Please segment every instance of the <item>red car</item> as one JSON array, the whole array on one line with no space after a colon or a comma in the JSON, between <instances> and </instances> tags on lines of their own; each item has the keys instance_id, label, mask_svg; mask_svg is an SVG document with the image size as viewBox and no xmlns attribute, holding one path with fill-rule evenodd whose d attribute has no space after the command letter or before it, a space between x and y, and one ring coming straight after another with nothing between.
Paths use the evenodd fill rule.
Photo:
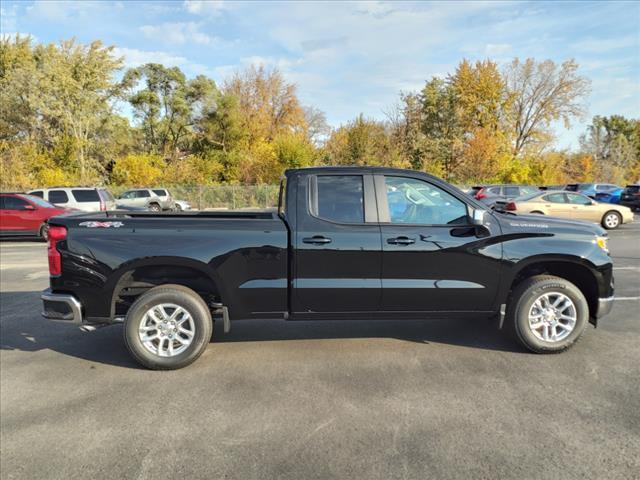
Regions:
<instances>
[{"instance_id":1,"label":"red car","mask_svg":"<svg viewBox=\"0 0 640 480\"><path fill-rule=\"evenodd\" d=\"M46 240L48 231L47 220L52 217L71 212L72 210L55 206L46 201L31 195L15 193L2 193L0 196L0 236L37 236Z\"/></svg>"}]
</instances>

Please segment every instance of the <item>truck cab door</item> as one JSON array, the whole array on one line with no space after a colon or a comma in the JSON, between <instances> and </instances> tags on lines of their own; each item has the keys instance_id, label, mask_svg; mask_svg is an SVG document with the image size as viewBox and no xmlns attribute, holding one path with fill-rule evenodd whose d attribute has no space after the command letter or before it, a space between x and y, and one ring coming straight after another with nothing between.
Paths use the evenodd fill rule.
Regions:
<instances>
[{"instance_id":1,"label":"truck cab door","mask_svg":"<svg viewBox=\"0 0 640 480\"><path fill-rule=\"evenodd\" d=\"M491 244L491 237L499 232L499 225L474 225L470 220L467 204L461 199L435 183L413 177L393 174L389 175L374 175L380 218L382 242L382 310L392 312L470 312L491 311L498 291L500 276L501 244Z\"/></svg>"},{"instance_id":2,"label":"truck cab door","mask_svg":"<svg viewBox=\"0 0 640 480\"><path fill-rule=\"evenodd\" d=\"M294 248L292 311L298 316L317 317L323 313L334 312L357 312L378 311L381 294L381 244L372 176L359 170L353 174L333 173L300 176L298 181L296 222L292 241Z\"/></svg>"}]
</instances>

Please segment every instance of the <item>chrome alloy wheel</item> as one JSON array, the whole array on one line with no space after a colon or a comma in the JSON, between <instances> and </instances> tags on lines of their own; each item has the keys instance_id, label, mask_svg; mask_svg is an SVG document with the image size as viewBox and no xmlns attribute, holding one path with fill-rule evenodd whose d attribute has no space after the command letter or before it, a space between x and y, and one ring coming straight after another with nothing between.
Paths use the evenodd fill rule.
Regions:
<instances>
[{"instance_id":1,"label":"chrome alloy wheel","mask_svg":"<svg viewBox=\"0 0 640 480\"><path fill-rule=\"evenodd\" d=\"M567 296L558 292L544 293L534 301L529 311L528 319L530 328L532 332L538 339L552 343L562 341L574 330L577 319L577 312L576 307L571 299Z\"/></svg>"},{"instance_id":2,"label":"chrome alloy wheel","mask_svg":"<svg viewBox=\"0 0 640 480\"><path fill-rule=\"evenodd\" d=\"M195 334L195 324L189 312L176 304L164 303L150 308L143 316L138 330L139 338L146 349L152 353L161 357L172 357L181 354L191 345Z\"/></svg>"},{"instance_id":3,"label":"chrome alloy wheel","mask_svg":"<svg viewBox=\"0 0 640 480\"><path fill-rule=\"evenodd\" d=\"M610 213L605 217L604 222L606 226L610 229L616 228L619 224L620 220L618 215L614 213Z\"/></svg>"}]
</instances>

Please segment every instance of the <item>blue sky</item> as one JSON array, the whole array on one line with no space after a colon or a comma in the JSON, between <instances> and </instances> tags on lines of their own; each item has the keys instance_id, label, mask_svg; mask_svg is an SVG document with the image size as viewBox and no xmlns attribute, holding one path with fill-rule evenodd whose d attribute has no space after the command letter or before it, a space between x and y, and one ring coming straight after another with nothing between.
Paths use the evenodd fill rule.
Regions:
<instances>
[{"instance_id":1,"label":"blue sky","mask_svg":"<svg viewBox=\"0 0 640 480\"><path fill-rule=\"evenodd\" d=\"M515 56L558 61L574 57L592 83L588 117L567 130L558 124L558 147L577 147L579 136L593 115L620 114L631 117L640 117L640 2L450 2L390 3L373 1L348 3L314 2L144 1L64 2L48 1L2 2L1 27L3 34L31 34L40 42L53 42L74 36L83 43L99 38L109 45L115 45L129 67L148 62L177 65L189 75L206 74L219 83L234 70L252 63L279 67L289 80L297 84L301 100L324 111L333 127L347 122L361 112L368 116L382 119L401 91L417 90L433 75L444 76L452 71L462 58L477 59L490 58L504 64Z\"/></svg>"}]
</instances>

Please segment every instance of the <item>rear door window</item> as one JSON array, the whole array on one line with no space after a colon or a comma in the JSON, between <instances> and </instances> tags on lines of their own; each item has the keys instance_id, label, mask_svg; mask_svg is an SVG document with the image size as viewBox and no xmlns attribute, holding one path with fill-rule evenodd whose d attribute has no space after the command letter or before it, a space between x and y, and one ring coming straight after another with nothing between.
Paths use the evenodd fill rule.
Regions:
<instances>
[{"instance_id":1,"label":"rear door window","mask_svg":"<svg viewBox=\"0 0 640 480\"><path fill-rule=\"evenodd\" d=\"M51 203L57 204L61 204L68 203L69 199L67 193L63 190L50 190L49 192L48 201Z\"/></svg>"},{"instance_id":2,"label":"rear door window","mask_svg":"<svg viewBox=\"0 0 640 480\"><path fill-rule=\"evenodd\" d=\"M506 186L508 187L504 187L504 195L511 198L516 197L520 195L520 191L519 187L511 186Z\"/></svg>"},{"instance_id":3,"label":"rear door window","mask_svg":"<svg viewBox=\"0 0 640 480\"><path fill-rule=\"evenodd\" d=\"M140 190L135 193L136 198L146 198L151 196L149 192L146 190Z\"/></svg>"},{"instance_id":4,"label":"rear door window","mask_svg":"<svg viewBox=\"0 0 640 480\"><path fill-rule=\"evenodd\" d=\"M317 217L327 220L340 223L364 223L364 195L363 180L361 175L324 175L316 177L317 204L312 206L313 212Z\"/></svg>"},{"instance_id":5,"label":"rear door window","mask_svg":"<svg viewBox=\"0 0 640 480\"><path fill-rule=\"evenodd\" d=\"M161 197L163 196L167 196L168 194L166 190L162 189L154 189L153 191L156 195Z\"/></svg>"},{"instance_id":6,"label":"rear door window","mask_svg":"<svg viewBox=\"0 0 640 480\"><path fill-rule=\"evenodd\" d=\"M72 194L76 201L80 203L95 202L100 202L100 198L97 190L92 189L88 190L83 190L75 189L77 190L72 190Z\"/></svg>"},{"instance_id":7,"label":"rear door window","mask_svg":"<svg viewBox=\"0 0 640 480\"><path fill-rule=\"evenodd\" d=\"M563 193L552 193L554 194L550 194L543 197L544 200L553 203L567 203L566 201L565 194Z\"/></svg>"}]
</instances>

